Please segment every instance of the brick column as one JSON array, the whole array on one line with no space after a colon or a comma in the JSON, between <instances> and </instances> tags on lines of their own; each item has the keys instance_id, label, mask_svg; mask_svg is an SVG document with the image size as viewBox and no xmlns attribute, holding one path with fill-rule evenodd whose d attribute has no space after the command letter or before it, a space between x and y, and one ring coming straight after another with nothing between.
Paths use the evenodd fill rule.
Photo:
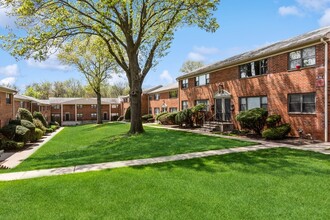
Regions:
<instances>
[{"instance_id":1,"label":"brick column","mask_svg":"<svg viewBox=\"0 0 330 220\"><path fill-rule=\"evenodd\" d=\"M61 104L61 126L63 122L63 104Z\"/></svg>"},{"instance_id":2,"label":"brick column","mask_svg":"<svg viewBox=\"0 0 330 220\"><path fill-rule=\"evenodd\" d=\"M109 121L111 121L112 108L112 104L109 104Z\"/></svg>"},{"instance_id":3,"label":"brick column","mask_svg":"<svg viewBox=\"0 0 330 220\"><path fill-rule=\"evenodd\" d=\"M75 104L75 120L77 123L77 104Z\"/></svg>"}]
</instances>

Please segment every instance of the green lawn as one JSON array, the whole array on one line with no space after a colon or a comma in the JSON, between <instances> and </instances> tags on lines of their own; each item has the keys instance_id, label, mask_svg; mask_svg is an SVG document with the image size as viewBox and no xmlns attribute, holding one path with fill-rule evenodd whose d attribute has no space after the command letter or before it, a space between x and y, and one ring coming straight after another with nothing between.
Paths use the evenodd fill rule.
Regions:
<instances>
[{"instance_id":1,"label":"green lawn","mask_svg":"<svg viewBox=\"0 0 330 220\"><path fill-rule=\"evenodd\" d=\"M261 150L256 152L238 153L212 157L137 167L126 168L61 176L47 177L36 179L7 182L0 182L0 219L169 219L309 219L330 219L330 157L315 153L282 148L278 149Z\"/></svg>"},{"instance_id":2,"label":"green lawn","mask_svg":"<svg viewBox=\"0 0 330 220\"><path fill-rule=\"evenodd\" d=\"M129 125L121 123L108 123L101 125L86 125L66 128L58 134L41 148L34 154L14 169L2 171L0 172L9 172L47 168L62 167L76 165L134 159L146 158L184 153L236 147L253 145L254 143L216 137L212 137L189 133L156 128L145 127L146 132L140 135L128 136Z\"/></svg>"}]
</instances>

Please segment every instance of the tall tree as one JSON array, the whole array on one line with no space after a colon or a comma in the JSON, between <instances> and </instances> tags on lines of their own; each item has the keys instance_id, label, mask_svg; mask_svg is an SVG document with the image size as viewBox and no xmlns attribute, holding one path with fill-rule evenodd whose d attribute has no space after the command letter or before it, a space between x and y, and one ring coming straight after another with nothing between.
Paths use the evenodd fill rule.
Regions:
<instances>
[{"instance_id":1,"label":"tall tree","mask_svg":"<svg viewBox=\"0 0 330 220\"><path fill-rule=\"evenodd\" d=\"M26 86L25 95L33 97L39 99L47 99L52 96L52 83L48 81L43 81L45 82L37 83L33 83L30 85Z\"/></svg>"},{"instance_id":2,"label":"tall tree","mask_svg":"<svg viewBox=\"0 0 330 220\"><path fill-rule=\"evenodd\" d=\"M190 73L191 72L195 70L204 66L205 65L204 62L200 61L194 61L188 60L186 61L185 61L180 69L180 72L184 74Z\"/></svg>"},{"instance_id":3,"label":"tall tree","mask_svg":"<svg viewBox=\"0 0 330 220\"><path fill-rule=\"evenodd\" d=\"M114 62L112 58L102 45L104 45L103 41L99 38L93 36L83 40L76 39L70 43L65 45L57 57L65 64L71 65L75 67L82 73L83 73L88 83L95 93L97 100L97 123L100 124L102 123L102 118L101 87L103 82L110 77L110 72L115 69Z\"/></svg>"},{"instance_id":4,"label":"tall tree","mask_svg":"<svg viewBox=\"0 0 330 220\"><path fill-rule=\"evenodd\" d=\"M26 31L26 36L20 37L13 32L2 38L5 42L1 45L15 56L27 58L32 57L39 60L47 58L48 52L66 42L85 36L96 35L104 41L108 53L112 55L115 60L125 73L128 79L130 90L131 120L130 133L143 133L141 114L141 104L142 84L148 72L157 62L158 58L165 56L173 38L175 30L186 25L190 26L195 25L207 31L214 31L219 27L213 15L220 0L119 0L79 0L75 1L61 0L2 0L0 4L11 10L12 15L17 17L17 25Z\"/></svg>"}]
</instances>

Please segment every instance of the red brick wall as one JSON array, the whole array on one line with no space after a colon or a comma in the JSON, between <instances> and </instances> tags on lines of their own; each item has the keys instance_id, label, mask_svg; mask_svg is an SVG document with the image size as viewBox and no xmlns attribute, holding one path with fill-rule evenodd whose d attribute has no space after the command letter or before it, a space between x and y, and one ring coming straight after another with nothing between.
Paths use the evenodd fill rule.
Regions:
<instances>
[{"instance_id":1,"label":"red brick wall","mask_svg":"<svg viewBox=\"0 0 330 220\"><path fill-rule=\"evenodd\" d=\"M158 100L154 100L154 94L150 94L153 95L153 99L149 101L149 107L152 108L152 113L155 117L154 108L159 108L161 113L162 107L162 105L165 103L167 106L167 112L168 110L169 112L170 108L177 108L178 112L179 110L179 102L178 98L170 98L169 95L169 91L166 92L160 93L160 99Z\"/></svg>"},{"instance_id":2,"label":"red brick wall","mask_svg":"<svg viewBox=\"0 0 330 220\"><path fill-rule=\"evenodd\" d=\"M291 136L298 136L297 128L302 128L305 133L310 133L316 139L324 140L324 87L316 87L316 77L324 75L324 46L321 44L316 46L316 66L302 69L299 71L288 71L288 53L283 54L268 58L268 66L269 74L255 77L240 79L238 66L225 69L210 74L210 85L194 87L194 78L189 78L189 87L186 89L180 89L180 101L184 100L188 100L190 108L194 105L196 99L209 99L210 105L214 105L214 95L217 91L217 84L224 84L224 89L231 93L232 97L232 104L234 104L234 108L232 116L232 120L237 128L238 125L234 118L239 112L239 97L258 96L268 96L268 110L270 114L281 114L284 122L292 123L292 128ZM288 94L293 93L307 93L310 92L316 92L316 114L288 114Z\"/></svg>"},{"instance_id":3,"label":"red brick wall","mask_svg":"<svg viewBox=\"0 0 330 220\"><path fill-rule=\"evenodd\" d=\"M0 91L0 127L2 127L8 124L9 120L14 119L15 116L13 115L14 105L13 95L11 94L10 93L11 99L11 104L6 104L6 92L4 92Z\"/></svg>"}]
</instances>

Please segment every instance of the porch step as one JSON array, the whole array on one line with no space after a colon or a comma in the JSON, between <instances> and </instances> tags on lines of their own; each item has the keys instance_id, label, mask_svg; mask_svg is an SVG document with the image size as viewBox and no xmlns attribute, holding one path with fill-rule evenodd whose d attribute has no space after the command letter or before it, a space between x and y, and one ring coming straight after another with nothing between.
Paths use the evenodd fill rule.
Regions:
<instances>
[{"instance_id":1,"label":"porch step","mask_svg":"<svg viewBox=\"0 0 330 220\"><path fill-rule=\"evenodd\" d=\"M204 123L204 124L201 128L201 130L206 131L213 132L211 131L216 131L225 132L232 131L234 128L233 123L229 122L222 122L212 121L208 121Z\"/></svg>"}]
</instances>

